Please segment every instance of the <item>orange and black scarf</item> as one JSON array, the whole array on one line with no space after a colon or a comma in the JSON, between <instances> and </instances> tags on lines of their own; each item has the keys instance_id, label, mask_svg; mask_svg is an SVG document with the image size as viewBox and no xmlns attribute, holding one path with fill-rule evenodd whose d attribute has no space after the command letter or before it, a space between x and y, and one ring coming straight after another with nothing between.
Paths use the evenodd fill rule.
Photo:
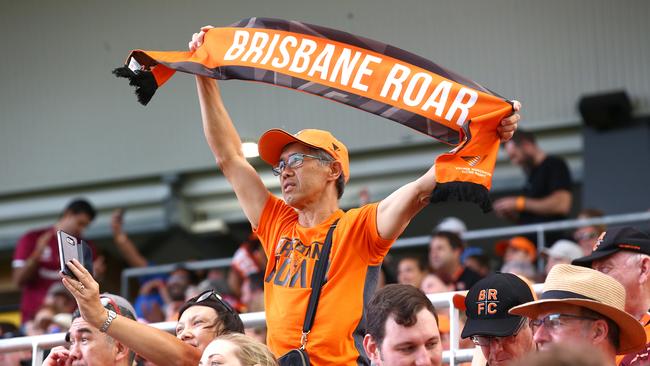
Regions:
<instances>
[{"instance_id":1,"label":"orange and black scarf","mask_svg":"<svg viewBox=\"0 0 650 366\"><path fill-rule=\"evenodd\" d=\"M488 192L499 146L496 128L502 119L513 112L512 103L478 84L411 53L383 43L336 30L294 21L250 17L228 27L210 29L205 36L204 44L194 52L168 52L135 50L130 53L125 66L113 71L117 76L128 78L142 104L146 105L157 90L177 71L219 79L236 79L262 82L294 89L327 98L392 120L453 146L453 150L436 158L436 175L437 185L432 196L432 202L444 201L452 198L476 202L487 212L491 207Z\"/></svg>"}]
</instances>

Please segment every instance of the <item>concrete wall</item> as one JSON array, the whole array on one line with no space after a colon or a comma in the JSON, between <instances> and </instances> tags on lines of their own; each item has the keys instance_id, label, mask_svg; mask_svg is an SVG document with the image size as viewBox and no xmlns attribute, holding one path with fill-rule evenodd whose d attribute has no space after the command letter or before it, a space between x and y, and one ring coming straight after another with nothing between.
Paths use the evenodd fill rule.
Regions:
<instances>
[{"instance_id":1,"label":"concrete wall","mask_svg":"<svg viewBox=\"0 0 650 366\"><path fill-rule=\"evenodd\" d=\"M180 74L159 91L149 107L140 107L127 84L109 74L111 69L121 64L131 48L169 50L184 49L191 34L204 24L223 26L245 17L262 16L301 20L373 38L412 51L471 78L508 97L517 98L524 103L524 126L564 125L578 120L574 105L580 94L625 87L642 111L650 110L650 21L650 2L642 0L613 2L606 0L546 1L524 0L398 1L216 1L42 1L0 1L0 37L3 65L0 71L0 196L22 194L75 184L90 184L213 167L213 160L203 139L192 77ZM224 97L244 139L255 139L267 128L280 126L292 130L313 126L329 129L357 152L365 149L423 142L425 138L391 122L311 96L267 86L232 81L223 83Z\"/></svg>"}]
</instances>

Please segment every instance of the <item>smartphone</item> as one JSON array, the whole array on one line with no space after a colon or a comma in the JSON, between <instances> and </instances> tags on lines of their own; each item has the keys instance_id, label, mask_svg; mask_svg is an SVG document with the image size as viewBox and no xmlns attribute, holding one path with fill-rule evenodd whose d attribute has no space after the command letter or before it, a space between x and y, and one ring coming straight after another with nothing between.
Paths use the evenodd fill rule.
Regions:
<instances>
[{"instance_id":1,"label":"smartphone","mask_svg":"<svg viewBox=\"0 0 650 366\"><path fill-rule=\"evenodd\" d=\"M84 243L75 237L59 229L57 233L59 253L61 271L66 275L76 279L76 277L69 269L66 265L71 259L76 259L83 265L85 265L84 260L85 259L84 252Z\"/></svg>"}]
</instances>

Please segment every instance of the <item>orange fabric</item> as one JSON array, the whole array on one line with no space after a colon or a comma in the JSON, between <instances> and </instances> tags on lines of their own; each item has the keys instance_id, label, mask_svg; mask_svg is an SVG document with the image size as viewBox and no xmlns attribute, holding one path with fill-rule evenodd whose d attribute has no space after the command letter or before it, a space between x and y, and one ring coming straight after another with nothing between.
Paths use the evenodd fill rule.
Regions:
<instances>
[{"instance_id":1,"label":"orange fabric","mask_svg":"<svg viewBox=\"0 0 650 366\"><path fill-rule=\"evenodd\" d=\"M646 313L643 317L640 322L643 324L646 335L647 344L645 349L634 354L621 355L617 355L616 360L616 366L638 366L650 364L650 313Z\"/></svg>"},{"instance_id":2,"label":"orange fabric","mask_svg":"<svg viewBox=\"0 0 650 366\"><path fill-rule=\"evenodd\" d=\"M430 113L432 119L458 131L463 123L478 116L489 115L501 110L506 113L512 112L512 106L499 97L479 92L478 100L469 110L465 119L460 119L462 111L458 110L452 115L447 116L458 94L462 92L460 99L470 99L467 88L449 79L413 65L404 65L402 61L365 49L343 43L308 35L271 29L253 28L222 27L209 30L205 37L203 46L188 56L188 52L149 51L139 50L163 65L181 62L196 62L210 69L227 65L236 65L276 71L306 80L313 79L321 84L358 94L393 105L416 114ZM373 70L364 74L353 74L354 78L346 76L339 66L339 73L334 73L335 63L326 65L318 69L313 66L317 64L318 57L314 57L297 67L290 60L290 56L282 53L287 50L276 45L284 43L296 46L288 48L290 55L302 48L314 47L314 51L309 50L311 55L325 55L321 61L347 59L346 54L369 56L358 58L364 60L367 65L362 68L361 63L354 67L355 71ZM442 81L451 83L448 96L442 100L442 95L436 101L447 101L440 108L428 107L426 98L421 98L416 94L431 95ZM387 85L385 81L403 77L407 73L406 81L413 79L414 90L408 96L404 88ZM271 41L262 47L258 47L259 51L253 50L252 43L255 39L261 39L262 35L271 39L278 39L273 46ZM442 117L438 117L432 109L439 109ZM313 69L317 69L311 77L308 73ZM305 68L302 72L295 71Z\"/></svg>"},{"instance_id":3,"label":"orange fabric","mask_svg":"<svg viewBox=\"0 0 650 366\"><path fill-rule=\"evenodd\" d=\"M431 198L433 202L444 201L454 198L478 203L487 212L491 207L488 195L499 146L497 128L501 120L513 111L511 103L474 82L410 53L382 43L342 32L308 24L274 19L252 18L240 21L237 26L210 29L205 35L203 45L194 52L133 51L127 62L131 71L116 72L117 76L130 78L142 103L147 104L156 89L168 80L175 70L221 79L235 78L264 82L292 88L333 100L388 118L456 147L450 152L436 158L436 179L438 184ZM156 81L150 82L142 73L152 72Z\"/></svg>"},{"instance_id":4,"label":"orange fabric","mask_svg":"<svg viewBox=\"0 0 650 366\"><path fill-rule=\"evenodd\" d=\"M313 365L355 365L359 352L355 346L353 334L361 322L364 304L364 290L374 290L375 283L368 278L381 262L393 242L378 237L376 222L377 203L346 211L338 210L326 220L313 228L300 227L295 210L273 195L269 195L256 231L269 259L265 275L265 307L268 331L267 343L273 352L278 356L300 346L300 337L310 292L312 273L328 229L335 219L340 218L333 237L329 268L326 276L327 281L322 290L312 330L308 337L307 349Z\"/></svg>"},{"instance_id":5,"label":"orange fabric","mask_svg":"<svg viewBox=\"0 0 650 366\"><path fill-rule=\"evenodd\" d=\"M525 251L531 256L531 260L534 261L537 255L537 250L535 244L528 239L524 237L517 236L512 238L508 240L503 240L496 243L495 248L495 253L499 256L504 256L506 251L508 247L511 247Z\"/></svg>"},{"instance_id":6,"label":"orange fabric","mask_svg":"<svg viewBox=\"0 0 650 366\"><path fill-rule=\"evenodd\" d=\"M284 147L291 143L298 142L316 148L324 150L329 154L337 161L341 163L345 181L347 182L350 176L348 151L346 146L332 135L331 133L326 131L313 129L305 129L298 132L294 135L280 129L271 129L263 134L259 140L258 147L261 159L273 166L278 164L280 156Z\"/></svg>"}]
</instances>

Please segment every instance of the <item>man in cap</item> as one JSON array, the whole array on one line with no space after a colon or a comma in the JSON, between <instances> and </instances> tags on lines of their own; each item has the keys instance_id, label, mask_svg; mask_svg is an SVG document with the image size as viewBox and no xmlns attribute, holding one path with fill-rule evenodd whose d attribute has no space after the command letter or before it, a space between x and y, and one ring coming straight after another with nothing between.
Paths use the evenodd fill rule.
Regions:
<instances>
[{"instance_id":1,"label":"man in cap","mask_svg":"<svg viewBox=\"0 0 650 366\"><path fill-rule=\"evenodd\" d=\"M102 366L131 366L135 357L135 353L122 343L116 340L85 321L78 310L73 313L73 320L69 331L66 335L66 339L70 344L69 349L61 346L53 348L43 364L45 366L69 365ZM135 311L130 303L125 299L119 296L110 294L102 294L100 300L102 305L107 311L119 314L135 321Z\"/></svg>"},{"instance_id":2,"label":"man in cap","mask_svg":"<svg viewBox=\"0 0 650 366\"><path fill-rule=\"evenodd\" d=\"M535 262L537 255L537 248L535 244L524 236L516 236L506 240L502 240L496 243L495 248L495 252L498 256L503 257L504 264L509 262L520 261L531 263Z\"/></svg>"},{"instance_id":3,"label":"man in cap","mask_svg":"<svg viewBox=\"0 0 650 366\"><path fill-rule=\"evenodd\" d=\"M363 345L374 366L435 366L442 365L442 344L439 329L438 317L433 305L422 291L410 285L391 284L378 291L367 305L367 333L364 338Z\"/></svg>"},{"instance_id":4,"label":"man in cap","mask_svg":"<svg viewBox=\"0 0 650 366\"><path fill-rule=\"evenodd\" d=\"M280 355L301 346L302 326L310 293L311 275L329 227L338 220L334 234L326 285L321 293L313 327L305 347L314 365L348 365L367 364L367 358L361 344L365 332L363 328L363 308L370 289L374 289L382 261L391 245L417 213L428 204L430 195L435 186L435 171L433 167L419 179L402 187L381 201L344 212L339 207L338 201L350 176L348 152L346 146L327 131L306 129L293 135L278 129L268 130L259 140L260 157L273 167L273 171L279 178L283 200L271 194L256 171L243 155L241 139L225 108L216 81L203 77L196 78L205 136L219 166L231 185L246 216L260 239L268 259L265 277L265 305L268 333L268 345L275 354ZM519 119L518 113L501 121L498 131L501 139L505 141L511 137ZM189 44L190 52L202 45L204 34L210 27L205 27L195 34ZM517 101L514 109L520 110Z\"/></svg>"},{"instance_id":5,"label":"man in cap","mask_svg":"<svg viewBox=\"0 0 650 366\"><path fill-rule=\"evenodd\" d=\"M582 249L577 243L564 239L560 239L554 243L551 247L542 249L542 256L546 258L545 275L548 275L552 267L558 264L570 264L573 260L582 256Z\"/></svg>"},{"instance_id":6,"label":"man in cap","mask_svg":"<svg viewBox=\"0 0 650 366\"><path fill-rule=\"evenodd\" d=\"M535 299L534 291L526 282L514 274L506 273L492 274L476 283L468 292L466 296L455 295L454 302L460 309L465 308L467 320L461 334L462 338L470 337L475 345L479 346L489 366L503 366L520 359L530 352L535 349L532 331L527 318L520 316L509 314L508 311L515 306L526 303Z\"/></svg>"},{"instance_id":7,"label":"man in cap","mask_svg":"<svg viewBox=\"0 0 650 366\"><path fill-rule=\"evenodd\" d=\"M650 304L650 235L631 227L621 227L608 230L602 234L596 242L590 255L574 260L573 264L592 268L612 277L622 284L626 291L625 310L637 319L645 327L646 335L650 340L650 315L648 311ZM650 343L646 343L646 348L639 352L624 356L619 356L617 360L619 365L636 365L650 362L649 354L650 350Z\"/></svg>"},{"instance_id":8,"label":"man in cap","mask_svg":"<svg viewBox=\"0 0 650 366\"><path fill-rule=\"evenodd\" d=\"M591 269L567 264L558 264L552 268L544 284L543 292L539 299L510 309L510 314L526 316L531 319L534 335L534 340L540 350L548 349L554 344L572 344L583 343L602 352L609 363L613 365L617 354L624 354L637 351L646 346L646 335L640 323L624 310L625 304L625 290L621 284L611 277Z\"/></svg>"}]
</instances>

